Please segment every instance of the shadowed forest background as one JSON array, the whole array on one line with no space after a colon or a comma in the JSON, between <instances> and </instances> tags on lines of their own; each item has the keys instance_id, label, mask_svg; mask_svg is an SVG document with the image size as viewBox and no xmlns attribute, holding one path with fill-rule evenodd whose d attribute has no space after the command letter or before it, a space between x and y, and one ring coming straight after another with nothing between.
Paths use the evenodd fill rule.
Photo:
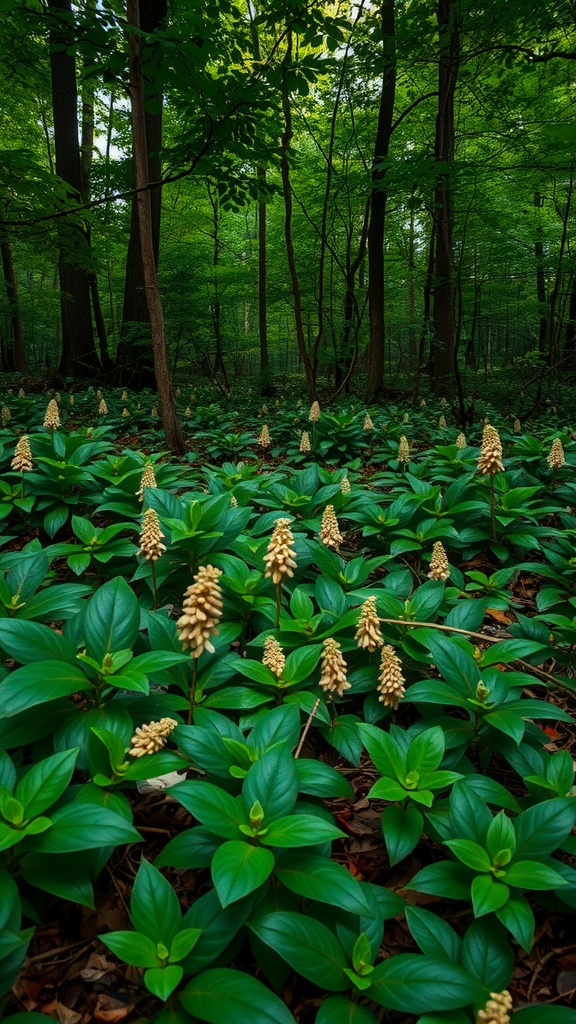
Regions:
<instances>
[{"instance_id":1,"label":"shadowed forest background","mask_svg":"<svg viewBox=\"0 0 576 1024\"><path fill-rule=\"evenodd\" d=\"M457 395L461 421L477 374L507 367L514 383L539 384L536 400L573 372L576 347L576 284L573 247L575 30L573 2L383 1L379 3L176 2L157 0L87 3L1 1L0 224L4 286L0 297L1 369L40 377L101 379L118 386L154 385L154 374L183 381L204 376L227 392L233 380L257 374L265 387L275 374L302 374L312 401L319 387L333 393L361 377L370 401L408 374L406 390L430 385L437 394ZM152 275L147 302L143 266ZM169 395L159 390L165 418Z\"/></svg>"}]
</instances>

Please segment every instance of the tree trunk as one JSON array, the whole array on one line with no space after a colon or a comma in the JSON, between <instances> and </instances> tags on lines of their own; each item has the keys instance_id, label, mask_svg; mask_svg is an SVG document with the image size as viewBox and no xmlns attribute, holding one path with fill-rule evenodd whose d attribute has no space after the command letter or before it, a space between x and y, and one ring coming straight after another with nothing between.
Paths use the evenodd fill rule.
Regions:
<instances>
[{"instance_id":1,"label":"tree trunk","mask_svg":"<svg viewBox=\"0 0 576 1024\"><path fill-rule=\"evenodd\" d=\"M569 299L568 314L566 326L565 339L563 355L564 359L569 360L572 365L576 356L576 273L572 277Z\"/></svg>"},{"instance_id":2,"label":"tree trunk","mask_svg":"<svg viewBox=\"0 0 576 1024\"><path fill-rule=\"evenodd\" d=\"M132 120L133 151L137 191L135 195L138 210L142 268L152 340L155 376L160 402L164 432L169 448L178 454L185 452L185 443L177 417L174 396L170 379L166 348L163 309L158 285L153 237L153 219L148 174L147 148L140 37L130 31L129 36L130 60L130 89ZM138 0L127 0L127 24L138 28Z\"/></svg>"},{"instance_id":3,"label":"tree trunk","mask_svg":"<svg viewBox=\"0 0 576 1024\"><path fill-rule=\"evenodd\" d=\"M557 306L562 276L562 267L567 242L569 218L570 214L573 188L573 176L571 176L568 191L566 205L562 217L562 232L559 250L556 276L550 294L545 340L545 354L553 376L557 357Z\"/></svg>"},{"instance_id":4,"label":"tree trunk","mask_svg":"<svg viewBox=\"0 0 576 1024\"><path fill-rule=\"evenodd\" d=\"M534 243L534 251L536 267L536 285L537 297L539 305L539 324L538 351L544 356L546 352L547 318L546 307L546 283L544 263L544 248L542 238L542 227L538 224L536 228L536 239ZM539 192L537 190L534 195L534 206L540 209L543 205L544 201Z\"/></svg>"},{"instance_id":5,"label":"tree trunk","mask_svg":"<svg viewBox=\"0 0 576 1024\"><path fill-rule=\"evenodd\" d=\"M81 194L83 203L88 203L90 199L90 187L94 141L94 85L92 79L88 85L84 84L82 91L82 115L80 157L81 161ZM114 370L114 364L109 354L106 328L100 298L97 274L91 270L88 274L89 285L97 337L98 338L100 359L103 369L107 372ZM86 227L87 244L91 245L91 233L90 226Z\"/></svg>"},{"instance_id":6,"label":"tree trunk","mask_svg":"<svg viewBox=\"0 0 576 1024\"><path fill-rule=\"evenodd\" d=\"M451 393L454 381L455 337L456 333L455 308L455 279L453 249L453 233L454 221L452 187L450 169L454 159L455 140L454 97L460 58L460 31L454 0L438 0L437 15L439 39L438 105L435 138L435 160L445 168L437 177L434 208L435 258L433 289L433 328L432 386L436 393Z\"/></svg>"},{"instance_id":7,"label":"tree trunk","mask_svg":"<svg viewBox=\"0 0 576 1024\"><path fill-rule=\"evenodd\" d=\"M218 196L214 192L208 178L206 182L209 200L212 208L213 242L213 261L214 275L213 280L214 298L212 304L212 315L215 345L214 374L222 373L225 391L229 393L229 384L223 356L222 343L222 305L220 299L219 263L221 247L220 230L220 210Z\"/></svg>"},{"instance_id":8,"label":"tree trunk","mask_svg":"<svg viewBox=\"0 0 576 1024\"><path fill-rule=\"evenodd\" d=\"M137 195L132 199L130 232L127 256L123 308L119 342L115 359L120 368L119 381L122 385L136 388L154 385L154 364L150 342L151 330L142 259ZM157 44L141 41L144 99L144 113L147 148L147 178L149 182L159 182L162 174L160 152L162 142L163 98L154 83L154 75L146 75L146 65L156 58ZM138 0L139 25L145 33L152 33L162 25L167 15L167 0ZM156 272L158 268L160 234L162 190L158 187L150 191L150 198L153 252ZM153 107L153 112L148 108L149 104Z\"/></svg>"},{"instance_id":9,"label":"tree trunk","mask_svg":"<svg viewBox=\"0 0 576 1024\"><path fill-rule=\"evenodd\" d=\"M2 368L7 371L15 371L21 373L25 373L27 369L24 336L24 328L19 309L17 285L10 242L2 233L0 223L0 245L2 266L7 298L10 310L12 343L6 357L6 365Z\"/></svg>"},{"instance_id":10,"label":"tree trunk","mask_svg":"<svg viewBox=\"0 0 576 1024\"><path fill-rule=\"evenodd\" d=\"M60 220L58 226L59 258L59 274L62 328L62 353L59 371L66 376L92 378L100 367L94 344L88 273L85 267L89 253L89 243L84 228L78 220L70 216ZM54 131L55 171L69 187L69 198L76 200L80 198L82 186L78 132L77 93L75 57L69 50L71 42L68 26L72 15L71 0L48 0L48 9L51 16L49 35Z\"/></svg>"},{"instance_id":11,"label":"tree trunk","mask_svg":"<svg viewBox=\"0 0 576 1024\"><path fill-rule=\"evenodd\" d=\"M383 62L381 92L371 177L371 206L368 236L369 294L369 327L368 372L366 397L369 402L382 393L383 384L385 344L384 299L384 236L387 196L385 181L386 170L382 165L388 156L391 134L395 95L396 73L395 0L382 0L380 8L380 26L382 34L382 58Z\"/></svg>"},{"instance_id":12,"label":"tree trunk","mask_svg":"<svg viewBox=\"0 0 576 1024\"><path fill-rule=\"evenodd\" d=\"M260 358L260 373L264 375L269 369L269 359L267 325L267 250L266 227L266 203L261 199L258 203L257 217L258 221L258 315ZM264 167L259 165L257 169L257 176L259 183L266 183L266 171Z\"/></svg>"},{"instance_id":13,"label":"tree trunk","mask_svg":"<svg viewBox=\"0 0 576 1024\"><path fill-rule=\"evenodd\" d=\"M289 94L284 82L286 72L292 57L292 33L289 28L286 33L287 47L282 69L282 108L284 120L284 131L281 138L281 172L285 210L284 229L287 257L291 281L294 307L294 316L299 360L304 367L306 377L308 400L312 402L317 398L315 375L307 349L303 323L301 293L296 265L292 234L292 198L289 161L289 148L293 136L291 107Z\"/></svg>"}]
</instances>

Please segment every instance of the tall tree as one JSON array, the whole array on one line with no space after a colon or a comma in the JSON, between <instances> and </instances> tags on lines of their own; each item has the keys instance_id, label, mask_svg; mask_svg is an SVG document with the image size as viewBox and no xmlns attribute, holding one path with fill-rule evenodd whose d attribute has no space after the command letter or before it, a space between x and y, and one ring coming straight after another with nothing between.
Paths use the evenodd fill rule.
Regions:
<instances>
[{"instance_id":1,"label":"tall tree","mask_svg":"<svg viewBox=\"0 0 576 1024\"><path fill-rule=\"evenodd\" d=\"M59 273L62 331L62 353L59 371L66 376L92 378L99 365L94 341L91 311L88 267L90 255L85 229L80 220L71 215L58 221ZM50 56L56 174L67 184L69 197L77 202L81 199L82 184L77 106L76 65L70 30L73 19L71 0L48 0Z\"/></svg>"},{"instance_id":2,"label":"tall tree","mask_svg":"<svg viewBox=\"0 0 576 1024\"><path fill-rule=\"evenodd\" d=\"M11 334L11 343L8 349L2 346L2 370L26 373L26 353L24 337L24 328L19 308L18 291L10 241L7 235L3 232L0 220L0 252L7 299L10 312Z\"/></svg>"},{"instance_id":3,"label":"tall tree","mask_svg":"<svg viewBox=\"0 0 576 1024\"><path fill-rule=\"evenodd\" d=\"M435 137L435 160L439 169L436 181L433 213L435 254L433 285L433 301L432 386L437 393L451 390L454 378L454 356L456 336L455 301L456 292L453 248L454 208L452 189L452 172L455 150L454 98L460 63L460 32L458 0L438 0L437 15L439 38L438 98Z\"/></svg>"},{"instance_id":4,"label":"tall tree","mask_svg":"<svg viewBox=\"0 0 576 1024\"><path fill-rule=\"evenodd\" d=\"M145 105L140 35L133 31L129 31L130 65L130 88L133 149L136 183L136 197L139 222L139 234L144 285L151 331L155 378L159 396L163 426L167 443L171 450L179 454L185 452L185 444L177 416L167 357L163 309L158 283L154 245L152 208L148 170L148 149L146 135ZM127 0L127 19L129 28L139 29L138 0Z\"/></svg>"},{"instance_id":5,"label":"tall tree","mask_svg":"<svg viewBox=\"0 0 576 1024\"><path fill-rule=\"evenodd\" d=\"M385 353L384 290L384 238L387 198L385 162L388 156L392 129L396 82L395 0L382 0L379 10L380 27L382 38L382 75L377 127L371 175L370 216L368 231L369 291L369 321L370 329L368 353L368 372L366 396L369 401L382 392Z\"/></svg>"},{"instance_id":6,"label":"tall tree","mask_svg":"<svg viewBox=\"0 0 576 1024\"><path fill-rule=\"evenodd\" d=\"M129 386L154 386L154 364L150 343L151 326L145 289L144 272L141 253L140 224L137 195L132 198L129 242L127 254L121 331L116 356L121 384ZM160 152L162 142L163 116L163 99L154 66L159 56L159 43L152 38L141 40L144 99L144 113L147 154L147 178L150 183L160 182L162 172ZM138 0L139 25L142 32L151 36L164 24L167 14L167 0ZM159 259L162 187L155 187L150 192L152 243L156 273Z\"/></svg>"}]
</instances>

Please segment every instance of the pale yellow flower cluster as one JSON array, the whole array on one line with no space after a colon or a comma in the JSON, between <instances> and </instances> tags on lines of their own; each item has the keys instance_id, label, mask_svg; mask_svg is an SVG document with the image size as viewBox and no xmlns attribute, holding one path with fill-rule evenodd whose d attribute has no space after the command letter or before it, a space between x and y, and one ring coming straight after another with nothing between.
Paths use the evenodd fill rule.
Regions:
<instances>
[{"instance_id":1,"label":"pale yellow flower cluster","mask_svg":"<svg viewBox=\"0 0 576 1024\"><path fill-rule=\"evenodd\" d=\"M284 669L286 660L281 646L277 640L272 636L266 636L264 643L264 651L262 659L262 663L268 667L277 678L280 678Z\"/></svg>"},{"instance_id":2,"label":"pale yellow flower cluster","mask_svg":"<svg viewBox=\"0 0 576 1024\"><path fill-rule=\"evenodd\" d=\"M166 551L166 547L162 542L164 535L160 528L160 523L156 511L149 507L144 513L140 537L140 547L138 554L150 561L156 561Z\"/></svg>"},{"instance_id":3,"label":"pale yellow flower cluster","mask_svg":"<svg viewBox=\"0 0 576 1024\"><path fill-rule=\"evenodd\" d=\"M105 399L101 398L98 408L98 415L108 415L108 408Z\"/></svg>"},{"instance_id":4,"label":"pale yellow flower cluster","mask_svg":"<svg viewBox=\"0 0 576 1024\"><path fill-rule=\"evenodd\" d=\"M299 447L299 452L306 453L310 452L310 442L309 433L305 430L302 434Z\"/></svg>"},{"instance_id":5,"label":"pale yellow flower cluster","mask_svg":"<svg viewBox=\"0 0 576 1024\"><path fill-rule=\"evenodd\" d=\"M488 423L484 426L482 439L481 450L478 462L478 469L484 475L493 475L496 473L504 471L504 466L502 460L502 447L498 431Z\"/></svg>"},{"instance_id":6,"label":"pale yellow flower cluster","mask_svg":"<svg viewBox=\"0 0 576 1024\"><path fill-rule=\"evenodd\" d=\"M14 451L14 455L10 465L12 469L19 472L27 472L32 470L34 464L31 449L27 435L22 435L17 442Z\"/></svg>"},{"instance_id":7,"label":"pale yellow flower cluster","mask_svg":"<svg viewBox=\"0 0 576 1024\"><path fill-rule=\"evenodd\" d=\"M563 446L559 438L555 438L552 443L551 449L547 457L547 462L551 469L558 469L565 465L565 458Z\"/></svg>"},{"instance_id":8,"label":"pale yellow flower cluster","mask_svg":"<svg viewBox=\"0 0 576 1024\"><path fill-rule=\"evenodd\" d=\"M222 591L218 581L222 574L221 570L210 565L200 567L193 578L195 582L188 587L184 597L182 613L176 624L179 631L179 638L184 650L190 649L193 658L199 658L205 650L211 653L215 650L210 638L218 633L216 626L222 615Z\"/></svg>"},{"instance_id":9,"label":"pale yellow flower cluster","mask_svg":"<svg viewBox=\"0 0 576 1024\"><path fill-rule=\"evenodd\" d=\"M135 492L140 501L143 501L144 497L144 489L147 487L156 487L157 485L155 474L152 464L147 463L143 471L139 488L137 492Z\"/></svg>"},{"instance_id":10,"label":"pale yellow flower cluster","mask_svg":"<svg viewBox=\"0 0 576 1024\"><path fill-rule=\"evenodd\" d=\"M269 447L271 442L269 430L268 426L265 423L262 427L258 442L260 446L265 448Z\"/></svg>"},{"instance_id":11,"label":"pale yellow flower cluster","mask_svg":"<svg viewBox=\"0 0 576 1024\"><path fill-rule=\"evenodd\" d=\"M309 416L309 422L318 422L320 415L320 409L318 401L314 401L310 407Z\"/></svg>"},{"instance_id":12,"label":"pale yellow flower cluster","mask_svg":"<svg viewBox=\"0 0 576 1024\"><path fill-rule=\"evenodd\" d=\"M179 724L176 720L165 717L158 721L153 721L136 728L135 733L131 739L129 753L132 757L139 758L156 752L164 747L172 731Z\"/></svg>"},{"instance_id":13,"label":"pale yellow flower cluster","mask_svg":"<svg viewBox=\"0 0 576 1024\"><path fill-rule=\"evenodd\" d=\"M357 629L355 635L359 647L372 652L383 645L383 638L380 628L379 619L376 606L376 597L373 596L366 599L362 605L360 611L360 616Z\"/></svg>"},{"instance_id":14,"label":"pale yellow flower cluster","mask_svg":"<svg viewBox=\"0 0 576 1024\"><path fill-rule=\"evenodd\" d=\"M456 446L460 449L467 447L467 439L464 433L462 432L458 434L456 441Z\"/></svg>"},{"instance_id":15,"label":"pale yellow flower cluster","mask_svg":"<svg viewBox=\"0 0 576 1024\"><path fill-rule=\"evenodd\" d=\"M321 676L319 682L320 687L328 694L337 693L341 698L351 686L347 679L347 666L342 654L340 645L334 638L328 638L323 641L323 648L321 656Z\"/></svg>"},{"instance_id":16,"label":"pale yellow flower cluster","mask_svg":"<svg viewBox=\"0 0 576 1024\"><path fill-rule=\"evenodd\" d=\"M399 442L398 447L397 461L400 463L409 463L410 459L410 451L408 439L403 435L402 435Z\"/></svg>"},{"instance_id":17,"label":"pale yellow flower cluster","mask_svg":"<svg viewBox=\"0 0 576 1024\"><path fill-rule=\"evenodd\" d=\"M46 409L43 426L53 430L60 426L60 420L58 404L55 399L51 399Z\"/></svg>"},{"instance_id":18,"label":"pale yellow flower cluster","mask_svg":"<svg viewBox=\"0 0 576 1024\"><path fill-rule=\"evenodd\" d=\"M266 579L271 577L274 584L281 584L285 576L293 578L293 571L296 567L295 557L296 553L293 548L294 538L290 528L290 518L280 518L275 521L275 527L264 558Z\"/></svg>"},{"instance_id":19,"label":"pale yellow flower cluster","mask_svg":"<svg viewBox=\"0 0 576 1024\"><path fill-rule=\"evenodd\" d=\"M432 553L430 561L430 570L428 574L428 578L434 580L447 580L450 576L450 572L447 554L441 541L436 541L433 545Z\"/></svg>"},{"instance_id":20,"label":"pale yellow flower cluster","mask_svg":"<svg viewBox=\"0 0 576 1024\"><path fill-rule=\"evenodd\" d=\"M346 495L350 494L351 490L351 486L350 481L346 475L342 480L340 484L340 488L342 495Z\"/></svg>"},{"instance_id":21,"label":"pale yellow flower cluster","mask_svg":"<svg viewBox=\"0 0 576 1024\"><path fill-rule=\"evenodd\" d=\"M402 673L402 664L391 645L383 645L381 653L379 684L376 690L380 693L379 701L395 710L400 700L405 694L404 682L406 681Z\"/></svg>"},{"instance_id":22,"label":"pale yellow flower cluster","mask_svg":"<svg viewBox=\"0 0 576 1024\"><path fill-rule=\"evenodd\" d=\"M324 545L332 548L337 549L342 542L343 538L340 532L339 525L333 504L328 504L324 510L322 517L319 535L320 539Z\"/></svg>"},{"instance_id":23,"label":"pale yellow flower cluster","mask_svg":"<svg viewBox=\"0 0 576 1024\"><path fill-rule=\"evenodd\" d=\"M511 1011L513 1003L512 998L509 992L506 990L500 993L491 993L488 1001L485 1007L477 1012L476 1024L509 1024L511 1017L509 1011Z\"/></svg>"}]
</instances>

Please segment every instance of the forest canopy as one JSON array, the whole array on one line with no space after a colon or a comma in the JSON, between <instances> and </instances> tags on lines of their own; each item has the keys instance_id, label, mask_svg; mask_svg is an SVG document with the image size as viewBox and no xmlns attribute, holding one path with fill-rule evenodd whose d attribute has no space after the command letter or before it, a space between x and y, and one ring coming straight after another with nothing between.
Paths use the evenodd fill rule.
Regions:
<instances>
[{"instance_id":1,"label":"forest canopy","mask_svg":"<svg viewBox=\"0 0 576 1024\"><path fill-rule=\"evenodd\" d=\"M494 367L533 367L550 376L573 369L576 346L576 280L572 248L576 47L572 6L568 1L382 0L378 3L270 2L135 0L73 3L69 0L1 0L0 231L4 285L0 295L0 350L2 370L141 386L170 375L184 382L201 373L227 389L241 375L304 373L311 400L321 384L337 391L361 371L371 400L404 372L429 381L439 395L457 390L461 374Z\"/></svg>"}]
</instances>

